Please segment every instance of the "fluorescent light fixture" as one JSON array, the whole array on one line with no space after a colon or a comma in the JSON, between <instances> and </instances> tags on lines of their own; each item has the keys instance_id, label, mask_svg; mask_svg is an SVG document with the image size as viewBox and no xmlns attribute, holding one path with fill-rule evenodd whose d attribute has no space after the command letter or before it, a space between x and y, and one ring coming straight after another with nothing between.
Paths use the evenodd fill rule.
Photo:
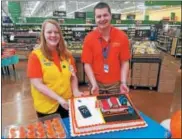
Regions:
<instances>
[{"instance_id":1,"label":"fluorescent light fixture","mask_svg":"<svg viewBox=\"0 0 182 139\"><path fill-rule=\"evenodd\" d=\"M145 9L145 5L143 4L141 4L136 6L138 7L136 8L141 9Z\"/></svg>"},{"instance_id":2,"label":"fluorescent light fixture","mask_svg":"<svg viewBox=\"0 0 182 139\"><path fill-rule=\"evenodd\" d=\"M6 5L8 5L8 1L6 1Z\"/></svg>"},{"instance_id":3,"label":"fluorescent light fixture","mask_svg":"<svg viewBox=\"0 0 182 139\"><path fill-rule=\"evenodd\" d=\"M77 12L87 8L91 6L95 5L101 1L97 1L99 2L95 2L86 6L76 10L69 13L66 15L74 14L72 13Z\"/></svg>"},{"instance_id":4,"label":"fluorescent light fixture","mask_svg":"<svg viewBox=\"0 0 182 139\"><path fill-rule=\"evenodd\" d=\"M131 2L125 1L124 4L127 4Z\"/></svg>"},{"instance_id":5,"label":"fluorescent light fixture","mask_svg":"<svg viewBox=\"0 0 182 139\"><path fill-rule=\"evenodd\" d=\"M59 5L59 9L61 9L65 8L65 5L61 5L60 7Z\"/></svg>"},{"instance_id":6,"label":"fluorescent light fixture","mask_svg":"<svg viewBox=\"0 0 182 139\"><path fill-rule=\"evenodd\" d=\"M40 1L37 1L30 15L32 15L33 14L40 3Z\"/></svg>"},{"instance_id":7,"label":"fluorescent light fixture","mask_svg":"<svg viewBox=\"0 0 182 139\"><path fill-rule=\"evenodd\" d=\"M122 9L121 8L121 12L125 10L127 10L137 8L134 6L130 7Z\"/></svg>"},{"instance_id":8,"label":"fluorescent light fixture","mask_svg":"<svg viewBox=\"0 0 182 139\"><path fill-rule=\"evenodd\" d=\"M64 9L62 8L66 9L66 5L65 2L62 2L60 6L59 5L59 9Z\"/></svg>"}]
</instances>

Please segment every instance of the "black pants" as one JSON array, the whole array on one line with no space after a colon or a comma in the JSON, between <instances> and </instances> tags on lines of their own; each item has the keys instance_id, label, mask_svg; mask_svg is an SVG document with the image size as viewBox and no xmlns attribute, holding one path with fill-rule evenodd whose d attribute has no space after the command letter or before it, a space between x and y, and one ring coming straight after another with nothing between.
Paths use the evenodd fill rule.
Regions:
<instances>
[{"instance_id":1,"label":"black pants","mask_svg":"<svg viewBox=\"0 0 182 139\"><path fill-rule=\"evenodd\" d=\"M50 115L54 114L58 113L56 114L60 114L61 118L65 118L68 117L68 111L64 109L60 104L56 112L49 114L44 114L36 111L38 118L39 118Z\"/></svg>"}]
</instances>

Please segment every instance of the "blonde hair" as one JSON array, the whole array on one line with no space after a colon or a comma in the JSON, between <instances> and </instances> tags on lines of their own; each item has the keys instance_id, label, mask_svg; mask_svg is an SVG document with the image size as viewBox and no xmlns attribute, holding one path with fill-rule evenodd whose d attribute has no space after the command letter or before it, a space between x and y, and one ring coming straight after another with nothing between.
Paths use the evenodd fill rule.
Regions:
<instances>
[{"instance_id":1,"label":"blonde hair","mask_svg":"<svg viewBox=\"0 0 182 139\"><path fill-rule=\"evenodd\" d=\"M52 61L53 60L51 52L48 47L46 43L45 37L44 35L45 27L47 23L51 23L51 24L55 25L58 30L58 32L60 36L60 40L58 44L58 48L57 46L56 51L57 51L60 58L60 60L66 59L70 59L69 58L71 54L66 47L65 43L64 42L63 36L59 25L57 21L50 19L48 19L43 22L41 31L40 36L40 48L44 56L48 59Z\"/></svg>"}]
</instances>

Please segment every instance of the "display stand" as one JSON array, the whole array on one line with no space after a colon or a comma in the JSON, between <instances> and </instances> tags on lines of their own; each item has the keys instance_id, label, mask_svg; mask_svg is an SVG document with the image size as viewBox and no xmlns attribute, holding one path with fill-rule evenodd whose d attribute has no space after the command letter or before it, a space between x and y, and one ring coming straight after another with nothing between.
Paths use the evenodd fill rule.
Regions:
<instances>
[{"instance_id":1,"label":"display stand","mask_svg":"<svg viewBox=\"0 0 182 139\"><path fill-rule=\"evenodd\" d=\"M159 55L146 55L142 54L144 55L134 55L131 61L131 87L133 87L135 89L139 87L140 88L148 88L152 90L153 89L158 90L159 80L160 71L161 67L161 61L162 61Z\"/></svg>"}]
</instances>

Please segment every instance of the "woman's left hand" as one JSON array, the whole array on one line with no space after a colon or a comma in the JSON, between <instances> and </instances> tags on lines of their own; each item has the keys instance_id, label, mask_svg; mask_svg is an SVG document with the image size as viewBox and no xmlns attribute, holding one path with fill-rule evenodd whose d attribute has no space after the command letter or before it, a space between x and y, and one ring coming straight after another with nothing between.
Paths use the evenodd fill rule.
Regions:
<instances>
[{"instance_id":1,"label":"woman's left hand","mask_svg":"<svg viewBox=\"0 0 182 139\"><path fill-rule=\"evenodd\" d=\"M80 92L78 89L77 91L73 91L74 97L78 97L83 96L83 92Z\"/></svg>"}]
</instances>

